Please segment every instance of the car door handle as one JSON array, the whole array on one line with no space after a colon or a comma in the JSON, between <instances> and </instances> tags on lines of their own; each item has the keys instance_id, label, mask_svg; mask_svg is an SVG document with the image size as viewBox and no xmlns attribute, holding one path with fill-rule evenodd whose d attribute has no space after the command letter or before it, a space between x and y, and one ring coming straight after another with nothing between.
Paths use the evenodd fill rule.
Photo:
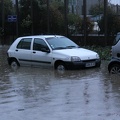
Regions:
<instances>
[{"instance_id":1,"label":"car door handle","mask_svg":"<svg viewBox=\"0 0 120 120\"><path fill-rule=\"evenodd\" d=\"M18 51L18 49L17 49L14 51Z\"/></svg>"},{"instance_id":2,"label":"car door handle","mask_svg":"<svg viewBox=\"0 0 120 120\"><path fill-rule=\"evenodd\" d=\"M34 50L33 53L36 53Z\"/></svg>"}]
</instances>

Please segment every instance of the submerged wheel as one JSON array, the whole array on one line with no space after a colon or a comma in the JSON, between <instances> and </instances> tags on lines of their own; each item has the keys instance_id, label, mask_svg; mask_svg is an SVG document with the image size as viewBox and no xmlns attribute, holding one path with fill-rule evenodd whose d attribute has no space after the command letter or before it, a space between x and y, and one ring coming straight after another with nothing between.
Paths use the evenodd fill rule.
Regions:
<instances>
[{"instance_id":1,"label":"submerged wheel","mask_svg":"<svg viewBox=\"0 0 120 120\"><path fill-rule=\"evenodd\" d=\"M110 67L109 71L110 73L115 74L120 74L120 65L116 64L114 64Z\"/></svg>"},{"instance_id":2,"label":"submerged wheel","mask_svg":"<svg viewBox=\"0 0 120 120\"><path fill-rule=\"evenodd\" d=\"M12 59L10 63L11 68L15 69L19 67L20 65L16 59Z\"/></svg>"},{"instance_id":3,"label":"submerged wheel","mask_svg":"<svg viewBox=\"0 0 120 120\"><path fill-rule=\"evenodd\" d=\"M60 62L55 65L55 69L59 71L62 71L66 70L65 64L62 62Z\"/></svg>"}]
</instances>

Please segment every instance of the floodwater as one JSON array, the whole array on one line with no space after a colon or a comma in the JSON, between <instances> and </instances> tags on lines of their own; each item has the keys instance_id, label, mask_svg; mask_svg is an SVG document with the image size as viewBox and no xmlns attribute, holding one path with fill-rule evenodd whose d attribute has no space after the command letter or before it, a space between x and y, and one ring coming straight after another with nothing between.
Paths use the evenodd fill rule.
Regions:
<instances>
[{"instance_id":1,"label":"floodwater","mask_svg":"<svg viewBox=\"0 0 120 120\"><path fill-rule=\"evenodd\" d=\"M8 66L7 61L6 53L7 47L0 47L0 120L119 120L120 118L120 76L116 75L110 75L107 70L108 61L102 61L101 68L96 68L81 70L71 71L67 71L64 73L58 73L50 67L50 69L46 68L22 67L16 70L13 70Z\"/></svg>"}]
</instances>

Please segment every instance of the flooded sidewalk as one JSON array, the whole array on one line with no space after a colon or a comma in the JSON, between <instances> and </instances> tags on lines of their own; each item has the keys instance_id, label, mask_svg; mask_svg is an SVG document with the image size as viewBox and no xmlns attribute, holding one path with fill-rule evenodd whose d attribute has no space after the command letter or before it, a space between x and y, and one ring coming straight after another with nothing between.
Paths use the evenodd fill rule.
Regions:
<instances>
[{"instance_id":1,"label":"flooded sidewalk","mask_svg":"<svg viewBox=\"0 0 120 120\"><path fill-rule=\"evenodd\" d=\"M95 68L82 70L68 71L62 74L57 73L56 71L51 68L49 69L43 68L25 67L21 67L15 71L10 68L7 63L7 55L6 53L7 47L1 47L0 50L0 110L1 120L119 120L120 116L120 81L119 76L115 75L110 75L107 70L108 61L102 61L101 68Z\"/></svg>"}]
</instances>

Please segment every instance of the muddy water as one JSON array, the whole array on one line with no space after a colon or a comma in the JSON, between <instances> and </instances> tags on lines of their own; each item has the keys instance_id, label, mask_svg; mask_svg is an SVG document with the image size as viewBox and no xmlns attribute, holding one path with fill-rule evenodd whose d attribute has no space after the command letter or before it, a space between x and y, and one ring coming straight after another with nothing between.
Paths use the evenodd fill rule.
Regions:
<instances>
[{"instance_id":1,"label":"muddy water","mask_svg":"<svg viewBox=\"0 0 120 120\"><path fill-rule=\"evenodd\" d=\"M7 47L0 47L0 120L119 120L120 116L120 76L114 75L110 75L107 70L107 66L108 62L106 61L102 61L101 68L97 68L75 71L67 71L64 73L58 73L51 68L49 69L44 68L22 67L16 70L12 70L7 64L6 57L6 53Z\"/></svg>"}]
</instances>

